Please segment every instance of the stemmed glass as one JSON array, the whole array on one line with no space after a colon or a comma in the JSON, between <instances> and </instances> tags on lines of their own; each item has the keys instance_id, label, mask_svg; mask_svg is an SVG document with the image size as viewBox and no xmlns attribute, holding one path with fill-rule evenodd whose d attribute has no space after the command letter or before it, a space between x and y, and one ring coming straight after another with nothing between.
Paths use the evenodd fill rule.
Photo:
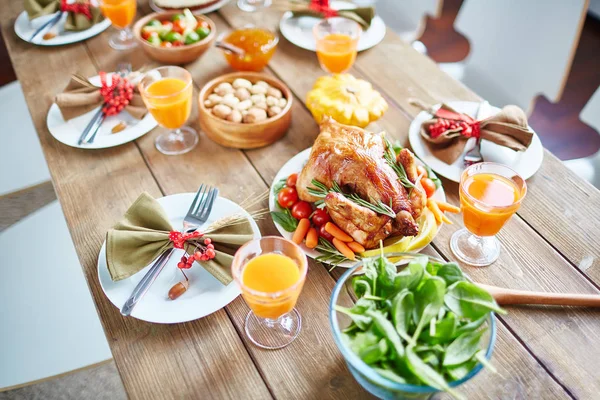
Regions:
<instances>
[{"instance_id":1,"label":"stemmed glass","mask_svg":"<svg viewBox=\"0 0 600 400\"><path fill-rule=\"evenodd\" d=\"M198 144L198 135L192 127L183 126L191 114L193 86L191 74L185 69L175 66L164 66L152 70L146 73L139 84L139 90L148 109L159 125L169 130L156 138L155 144L157 149L164 154L170 155L183 154L193 149Z\"/></svg>"},{"instance_id":2,"label":"stemmed glass","mask_svg":"<svg viewBox=\"0 0 600 400\"><path fill-rule=\"evenodd\" d=\"M243 11L250 12L254 12L264 8L268 7L272 4L272 0L238 0L237 4L239 8Z\"/></svg>"},{"instance_id":3,"label":"stemmed glass","mask_svg":"<svg viewBox=\"0 0 600 400\"><path fill-rule=\"evenodd\" d=\"M339 17L325 18L315 25L313 29L313 33L316 41L316 50L318 59L321 66L326 72L336 74L346 72L352 67L357 55L357 49L358 43L362 29L358 23L350 19Z\"/></svg>"},{"instance_id":4,"label":"stemmed glass","mask_svg":"<svg viewBox=\"0 0 600 400\"><path fill-rule=\"evenodd\" d=\"M232 265L232 274L236 283L240 286L243 298L251 309L246 318L245 325L245 332L249 339L257 346L268 349L275 349L284 347L291 343L298 335L301 329L301 316L294 307L304 284L307 271L307 262L306 255L298 245L282 237L267 236L247 243L236 252Z\"/></svg>"},{"instance_id":5,"label":"stemmed glass","mask_svg":"<svg viewBox=\"0 0 600 400\"><path fill-rule=\"evenodd\" d=\"M466 263L475 266L488 266L499 258L500 244L495 236L518 209L528 190L524 179L509 167L501 164L485 162L472 165L462 172L459 191L462 215L465 228L456 231L451 238L451 249L457 258Z\"/></svg>"},{"instance_id":6,"label":"stemmed glass","mask_svg":"<svg viewBox=\"0 0 600 400\"><path fill-rule=\"evenodd\" d=\"M99 5L104 16L111 21L112 25L119 29L118 33L114 35L108 40L111 47L117 50L127 50L137 46L133 33L130 28L136 14L136 0L99 0Z\"/></svg>"}]
</instances>

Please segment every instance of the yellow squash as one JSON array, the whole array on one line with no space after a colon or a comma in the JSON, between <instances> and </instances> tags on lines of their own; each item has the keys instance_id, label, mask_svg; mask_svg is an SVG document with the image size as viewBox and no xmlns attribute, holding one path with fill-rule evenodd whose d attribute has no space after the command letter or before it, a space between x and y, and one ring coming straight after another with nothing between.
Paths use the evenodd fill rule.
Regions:
<instances>
[{"instance_id":1,"label":"yellow squash","mask_svg":"<svg viewBox=\"0 0 600 400\"><path fill-rule=\"evenodd\" d=\"M328 116L343 124L358 126L364 128L371 122L379 119L388 108L388 104L378 91L374 90L369 82L358 79L349 74L340 74L336 75L319 77L307 97L306 104L316 121L320 123L324 117Z\"/></svg>"}]
</instances>

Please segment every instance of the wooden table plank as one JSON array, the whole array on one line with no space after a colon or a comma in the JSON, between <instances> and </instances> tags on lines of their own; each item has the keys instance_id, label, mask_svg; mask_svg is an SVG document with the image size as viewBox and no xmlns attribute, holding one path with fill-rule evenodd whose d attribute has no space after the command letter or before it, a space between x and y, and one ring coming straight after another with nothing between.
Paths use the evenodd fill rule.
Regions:
<instances>
[{"instance_id":1,"label":"wooden table plank","mask_svg":"<svg viewBox=\"0 0 600 400\"><path fill-rule=\"evenodd\" d=\"M51 172L58 197L61 203L81 262L127 392L133 398L158 398L191 397L196 393L203 393L209 386L213 398L270 397L267 388L250 358L234 327L225 312L216 313L200 321L176 325L157 325L123 317L104 295L98 282L96 263L99 250L107 229L118 219L141 192L146 191L159 198L161 192L134 142L109 150L88 151L66 147L51 137L46 127L46 114L54 95L65 87L70 73L79 72L93 76L95 69L84 45L79 44L55 49L45 49L26 44L16 37L12 29L15 16L21 11L21 3L2 1L1 16L3 35L19 78ZM108 40L107 32L94 40Z\"/></svg>"}]
</instances>

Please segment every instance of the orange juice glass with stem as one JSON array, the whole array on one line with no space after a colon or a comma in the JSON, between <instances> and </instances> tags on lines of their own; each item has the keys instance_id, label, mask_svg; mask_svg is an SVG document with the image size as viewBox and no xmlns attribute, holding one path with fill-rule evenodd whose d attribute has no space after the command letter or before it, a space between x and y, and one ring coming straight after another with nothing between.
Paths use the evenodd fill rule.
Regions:
<instances>
[{"instance_id":1,"label":"orange juice glass with stem","mask_svg":"<svg viewBox=\"0 0 600 400\"><path fill-rule=\"evenodd\" d=\"M139 90L146 106L159 125L169 130L156 138L155 144L157 149L164 154L170 155L183 154L193 149L198 144L198 136L195 130L190 127L184 126L191 113L193 87L192 78L189 72L181 67L173 66L165 66L148 71L139 83Z\"/></svg>"},{"instance_id":2,"label":"orange juice glass with stem","mask_svg":"<svg viewBox=\"0 0 600 400\"><path fill-rule=\"evenodd\" d=\"M527 191L525 180L513 170L502 164L484 162L472 165L462 173L459 190L461 209L465 228L454 233L451 239L451 248L456 257L468 264L476 266L485 266L491 264L498 258L500 251L500 243L495 236L518 209Z\"/></svg>"},{"instance_id":3,"label":"orange juice glass with stem","mask_svg":"<svg viewBox=\"0 0 600 400\"><path fill-rule=\"evenodd\" d=\"M294 307L304 284L307 271L307 261L306 256L300 247L291 241L280 237L268 236L248 242L236 252L232 265L232 276L241 289L242 296L251 310L246 317L245 326L245 331L249 339L260 348L275 349L284 347L291 343L298 335L301 329L301 316Z\"/></svg>"},{"instance_id":4,"label":"orange juice glass with stem","mask_svg":"<svg viewBox=\"0 0 600 400\"><path fill-rule=\"evenodd\" d=\"M322 20L314 26L313 31L315 37L317 57L322 68L327 72L335 74L347 72L352 66L357 56L357 47L362 29L358 23L350 19L339 17L335 17Z\"/></svg>"},{"instance_id":5,"label":"orange juice glass with stem","mask_svg":"<svg viewBox=\"0 0 600 400\"><path fill-rule=\"evenodd\" d=\"M128 50L138 45L130 28L136 14L136 0L99 0L99 4L102 12L105 17L110 20L113 26L120 30L119 32L111 37L109 41L110 46L117 50Z\"/></svg>"}]
</instances>

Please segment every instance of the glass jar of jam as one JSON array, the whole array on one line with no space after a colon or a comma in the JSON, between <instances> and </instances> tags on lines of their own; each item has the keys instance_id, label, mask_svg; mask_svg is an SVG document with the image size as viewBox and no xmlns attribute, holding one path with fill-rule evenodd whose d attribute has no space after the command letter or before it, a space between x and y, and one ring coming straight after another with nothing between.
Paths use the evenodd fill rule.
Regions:
<instances>
[{"instance_id":1,"label":"glass jar of jam","mask_svg":"<svg viewBox=\"0 0 600 400\"><path fill-rule=\"evenodd\" d=\"M223 50L226 59L232 68L241 71L260 71L267 65L275 50L279 39L275 33L267 29L252 27L240 29L233 31L223 39L223 42L230 44L243 50L244 55L238 55L227 50Z\"/></svg>"}]
</instances>

